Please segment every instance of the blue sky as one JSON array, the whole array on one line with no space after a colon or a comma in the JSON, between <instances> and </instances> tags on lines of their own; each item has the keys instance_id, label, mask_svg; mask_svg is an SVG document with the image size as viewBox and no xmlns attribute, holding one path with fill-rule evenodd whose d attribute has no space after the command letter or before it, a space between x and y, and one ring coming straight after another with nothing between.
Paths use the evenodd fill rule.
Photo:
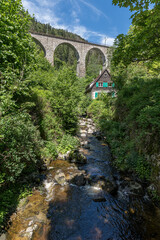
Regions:
<instances>
[{"instance_id":1,"label":"blue sky","mask_svg":"<svg viewBox=\"0 0 160 240\"><path fill-rule=\"evenodd\" d=\"M67 30L71 32L75 33L79 35L90 42L101 44L112 45L115 37L119 34L123 33L126 34L131 24L130 18L131 14L128 9L124 8L120 8L112 5L112 0L50 0L22 0L23 5L26 10L32 15L34 14L37 20L43 23L50 23L53 27Z\"/></svg>"}]
</instances>

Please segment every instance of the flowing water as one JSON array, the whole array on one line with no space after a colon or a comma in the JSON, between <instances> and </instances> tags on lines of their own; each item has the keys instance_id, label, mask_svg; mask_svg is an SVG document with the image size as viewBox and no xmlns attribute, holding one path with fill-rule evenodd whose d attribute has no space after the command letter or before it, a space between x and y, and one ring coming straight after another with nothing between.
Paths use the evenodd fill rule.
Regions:
<instances>
[{"instance_id":1,"label":"flowing water","mask_svg":"<svg viewBox=\"0 0 160 240\"><path fill-rule=\"evenodd\" d=\"M20 240L26 240L30 239L35 240L40 240L44 239L53 240L160 240L160 210L151 204L144 195L143 190L139 192L128 192L126 186L130 184L131 179L127 177L122 177L112 168L110 163L111 159L110 151L108 146L91 134L87 136L81 134L87 143L80 149L87 158L87 164L77 164L78 171L74 164L58 160L53 163L50 167L45 184L50 187L47 193L43 194L36 191L28 201L24 208L16 216L11 227L8 232L7 239ZM74 181L69 181L75 172L84 176L86 181L78 181L75 185ZM61 182L58 183L52 180L57 172L61 175ZM109 190L103 187L104 179L109 185ZM121 181L121 187L117 187ZM30 232L27 230L30 226Z\"/></svg>"},{"instance_id":2,"label":"flowing water","mask_svg":"<svg viewBox=\"0 0 160 240\"><path fill-rule=\"evenodd\" d=\"M48 214L51 219L51 227L48 238L50 240L99 240L97 239L106 240L121 240L160 239L159 229L155 229L155 233L151 228L151 233L148 224L144 219L143 213L145 206L141 198L135 195L130 197L126 194L118 194L114 196L105 192L100 188L88 185L79 187L74 185L71 185L65 189L66 193L65 198L60 201L53 201L50 205ZM91 150L88 151L87 158L87 164L79 168L86 170L88 174L98 176L96 175L112 178L112 169L110 166L110 155L109 148L103 144L94 137L89 138Z\"/></svg>"}]
</instances>

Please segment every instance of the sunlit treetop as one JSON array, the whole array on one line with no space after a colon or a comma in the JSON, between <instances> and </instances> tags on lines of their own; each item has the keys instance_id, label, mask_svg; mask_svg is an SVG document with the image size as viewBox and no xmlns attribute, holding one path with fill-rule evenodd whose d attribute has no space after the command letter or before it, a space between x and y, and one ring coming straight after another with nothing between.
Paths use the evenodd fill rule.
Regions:
<instances>
[{"instance_id":1,"label":"sunlit treetop","mask_svg":"<svg viewBox=\"0 0 160 240\"><path fill-rule=\"evenodd\" d=\"M127 7L125 8L129 7L130 11L140 11L149 9L149 7L152 3L153 5L154 6L160 4L159 0L112 0L112 2L114 5L118 5L120 7Z\"/></svg>"}]
</instances>

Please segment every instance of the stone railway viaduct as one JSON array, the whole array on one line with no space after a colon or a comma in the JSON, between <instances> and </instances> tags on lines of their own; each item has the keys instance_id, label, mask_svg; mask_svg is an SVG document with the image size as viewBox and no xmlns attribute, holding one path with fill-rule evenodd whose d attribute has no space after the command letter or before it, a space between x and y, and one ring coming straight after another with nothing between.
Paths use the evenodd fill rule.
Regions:
<instances>
[{"instance_id":1,"label":"stone railway viaduct","mask_svg":"<svg viewBox=\"0 0 160 240\"><path fill-rule=\"evenodd\" d=\"M99 49L103 56L103 68L109 67L108 66L108 51L109 47L101 45L85 42L80 41L76 40L66 39L58 37L52 36L36 33L31 33L31 35L35 40L35 41L39 43L43 50L48 61L53 65L54 65L54 52L57 47L61 44L68 44L75 49L77 58L77 75L80 77L84 77L86 72L86 67L85 62L87 54L91 49Z\"/></svg>"}]
</instances>

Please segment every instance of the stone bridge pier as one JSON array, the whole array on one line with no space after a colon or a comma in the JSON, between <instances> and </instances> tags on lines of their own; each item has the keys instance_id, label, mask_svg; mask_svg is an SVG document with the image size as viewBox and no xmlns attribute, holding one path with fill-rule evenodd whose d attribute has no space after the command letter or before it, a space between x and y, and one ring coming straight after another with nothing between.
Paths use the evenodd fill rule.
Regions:
<instances>
[{"instance_id":1,"label":"stone bridge pier","mask_svg":"<svg viewBox=\"0 0 160 240\"><path fill-rule=\"evenodd\" d=\"M64 43L69 45L73 48L75 49L77 58L77 75L80 77L85 77L86 69L86 65L85 65L87 53L92 49L99 49L103 56L103 68L107 68L108 66L108 51L109 47L101 45L89 43L87 42L83 42L75 40L66 39L58 37L46 35L39 34L35 33L31 33L31 35L35 40L42 48L48 61L53 65L54 65L54 53L56 49L59 45L64 44Z\"/></svg>"}]
</instances>

